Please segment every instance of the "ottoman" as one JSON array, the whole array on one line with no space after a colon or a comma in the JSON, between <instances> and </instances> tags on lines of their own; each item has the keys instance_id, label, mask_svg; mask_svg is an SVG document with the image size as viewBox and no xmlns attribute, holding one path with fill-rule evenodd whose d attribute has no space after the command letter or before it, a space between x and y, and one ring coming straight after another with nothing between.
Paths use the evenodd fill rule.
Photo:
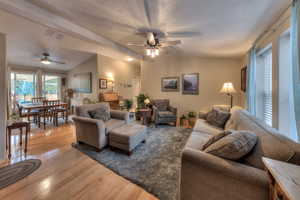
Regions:
<instances>
[{"instance_id":1,"label":"ottoman","mask_svg":"<svg viewBox=\"0 0 300 200\"><path fill-rule=\"evenodd\" d=\"M142 142L144 142L146 138L147 127L139 124L130 123L132 124L127 124L117 128L113 129L109 132L109 145L113 147L126 151L130 156L133 149Z\"/></svg>"}]
</instances>

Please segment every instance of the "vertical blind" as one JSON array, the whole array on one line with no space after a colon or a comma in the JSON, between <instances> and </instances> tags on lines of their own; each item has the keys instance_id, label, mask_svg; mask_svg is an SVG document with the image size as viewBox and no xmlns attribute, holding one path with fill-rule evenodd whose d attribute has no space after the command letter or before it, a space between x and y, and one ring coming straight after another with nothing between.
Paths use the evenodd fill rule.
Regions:
<instances>
[{"instance_id":1,"label":"vertical blind","mask_svg":"<svg viewBox=\"0 0 300 200\"><path fill-rule=\"evenodd\" d=\"M263 101L264 109L263 113L264 115L264 119L265 123L271 126L272 126L272 51L273 50L269 49L262 55L264 58L264 90Z\"/></svg>"}]
</instances>

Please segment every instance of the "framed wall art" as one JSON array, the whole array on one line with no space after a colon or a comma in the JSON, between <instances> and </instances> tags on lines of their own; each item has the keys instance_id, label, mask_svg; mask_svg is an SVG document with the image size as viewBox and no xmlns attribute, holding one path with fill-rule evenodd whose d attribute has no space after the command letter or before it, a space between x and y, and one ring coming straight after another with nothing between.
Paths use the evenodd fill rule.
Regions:
<instances>
[{"instance_id":1,"label":"framed wall art","mask_svg":"<svg viewBox=\"0 0 300 200\"><path fill-rule=\"evenodd\" d=\"M198 95L199 93L199 73L192 73L190 74L182 74L182 94L189 95Z\"/></svg>"}]
</instances>

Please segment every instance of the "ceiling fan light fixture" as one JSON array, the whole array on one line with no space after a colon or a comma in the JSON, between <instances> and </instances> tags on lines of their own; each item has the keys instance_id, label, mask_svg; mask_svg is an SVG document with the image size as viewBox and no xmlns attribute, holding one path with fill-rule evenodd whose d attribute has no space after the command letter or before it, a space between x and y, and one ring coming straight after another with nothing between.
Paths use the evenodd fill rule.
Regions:
<instances>
[{"instance_id":1,"label":"ceiling fan light fixture","mask_svg":"<svg viewBox=\"0 0 300 200\"><path fill-rule=\"evenodd\" d=\"M147 56L151 56L151 49L147 48L146 50L146 54Z\"/></svg>"},{"instance_id":2,"label":"ceiling fan light fixture","mask_svg":"<svg viewBox=\"0 0 300 200\"><path fill-rule=\"evenodd\" d=\"M47 65L51 64L51 62L47 59L43 59L42 58L41 63Z\"/></svg>"}]
</instances>

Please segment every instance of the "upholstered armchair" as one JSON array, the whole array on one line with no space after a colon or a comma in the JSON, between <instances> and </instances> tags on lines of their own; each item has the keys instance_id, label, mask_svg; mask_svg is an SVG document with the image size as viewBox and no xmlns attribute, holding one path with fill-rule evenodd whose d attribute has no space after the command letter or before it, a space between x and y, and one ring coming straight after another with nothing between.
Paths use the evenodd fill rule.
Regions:
<instances>
[{"instance_id":1,"label":"upholstered armchair","mask_svg":"<svg viewBox=\"0 0 300 200\"><path fill-rule=\"evenodd\" d=\"M175 127L176 126L177 116L177 108L170 106L170 103L168 99L158 99L156 100L152 100L154 122L156 126L159 124L174 123Z\"/></svg>"}]
</instances>

